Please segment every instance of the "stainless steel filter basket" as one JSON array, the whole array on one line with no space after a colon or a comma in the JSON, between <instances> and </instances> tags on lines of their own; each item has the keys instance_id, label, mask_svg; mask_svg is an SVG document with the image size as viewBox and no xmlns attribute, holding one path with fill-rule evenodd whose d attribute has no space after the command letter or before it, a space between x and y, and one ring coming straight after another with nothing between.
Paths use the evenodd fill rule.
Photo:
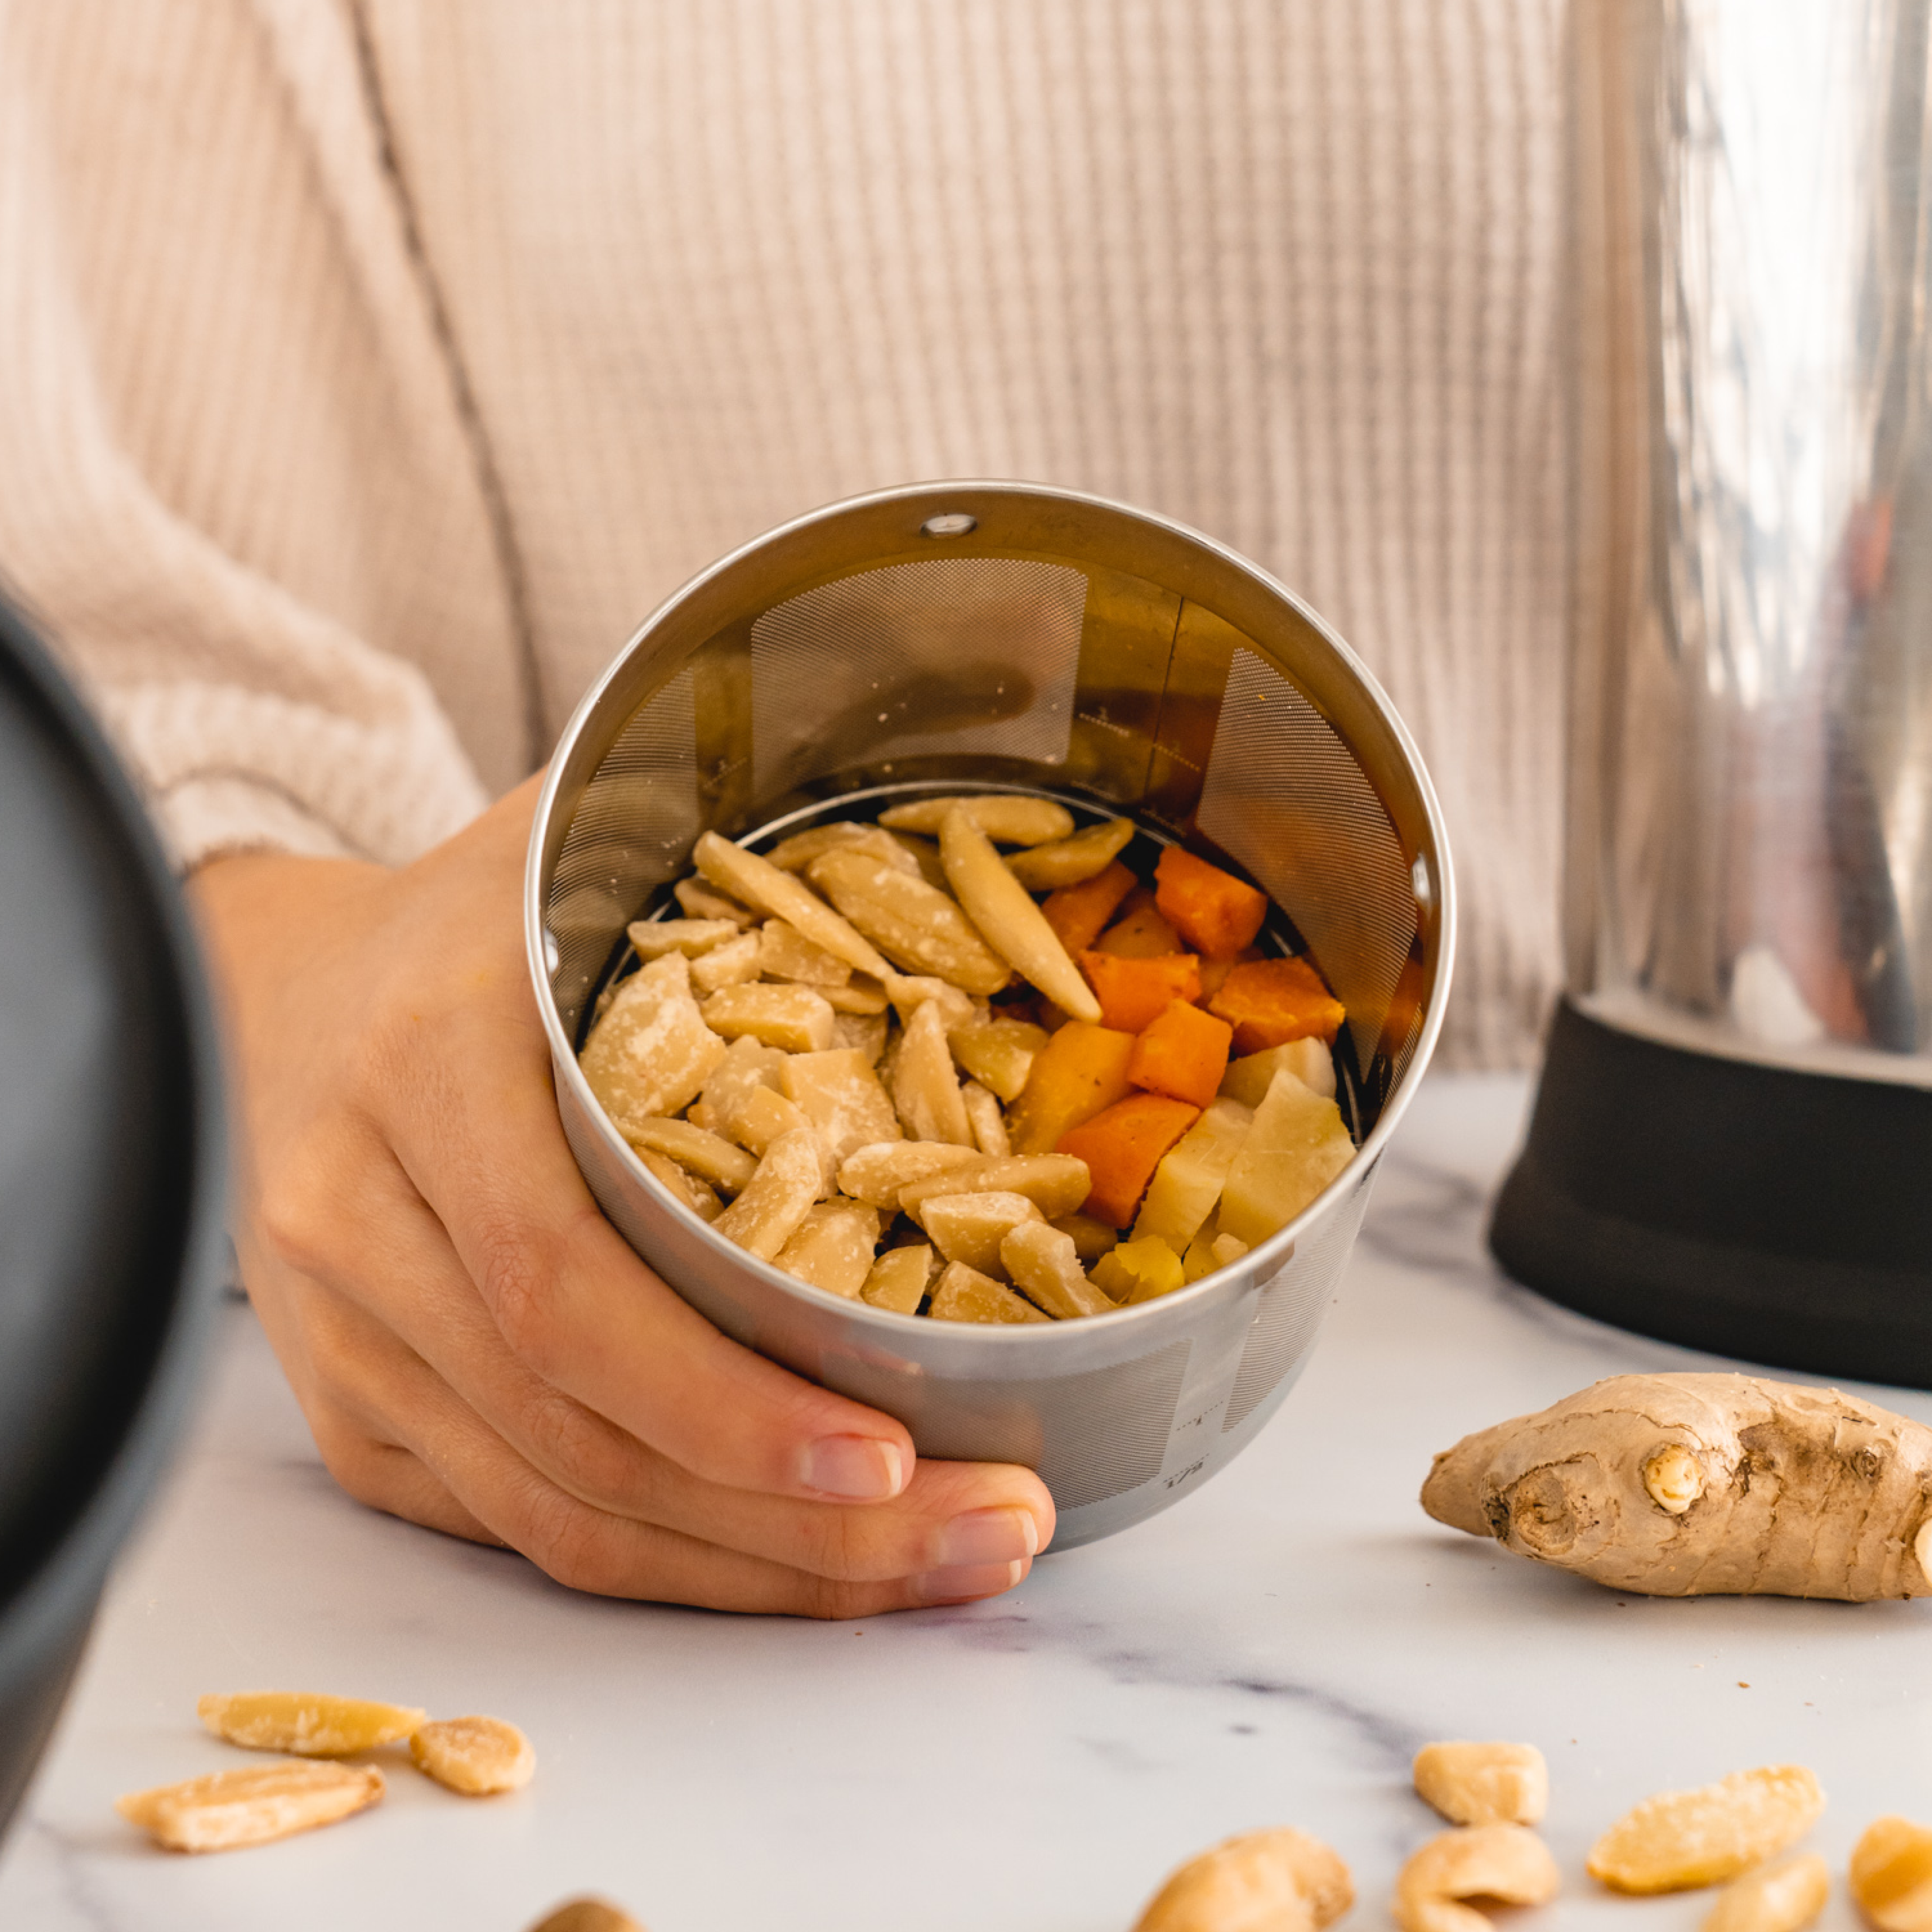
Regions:
<instances>
[{"instance_id":1,"label":"stainless steel filter basket","mask_svg":"<svg viewBox=\"0 0 1932 1932\"><path fill-rule=\"evenodd\" d=\"M1058 1548L1106 1535L1160 1510L1238 1454L1280 1402L1310 1349L1364 1213L1376 1161L1430 1057L1448 987L1454 922L1452 877L1438 807L1414 746L1379 688L1344 644L1291 593L1238 555L1174 524L1101 500L1028 484L978 482L911 486L849 500L779 526L702 573L653 613L579 707L556 752L537 812L526 880L526 931L567 1136L597 1200L634 1249L697 1309L741 1342L906 1423L922 1455L1020 1462L1038 1468L1059 1509ZM1102 809L1241 868L1270 896L1284 937L1312 956L1348 1011L1337 1060L1360 1154L1302 1216L1234 1267L1165 1298L1099 1318L1040 1328L980 1327L901 1316L823 1293L753 1259L676 1208L596 1105L574 1058L590 1006L624 956L624 926L659 902L704 829L744 838L784 819L789 830L854 793L934 784L1048 791L1085 814Z\"/></svg>"}]
</instances>

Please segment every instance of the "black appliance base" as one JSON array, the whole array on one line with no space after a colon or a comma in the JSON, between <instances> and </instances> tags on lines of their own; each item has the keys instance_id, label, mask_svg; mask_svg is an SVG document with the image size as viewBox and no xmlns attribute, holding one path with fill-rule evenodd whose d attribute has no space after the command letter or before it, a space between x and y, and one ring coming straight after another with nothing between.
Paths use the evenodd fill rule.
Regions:
<instances>
[{"instance_id":1,"label":"black appliance base","mask_svg":"<svg viewBox=\"0 0 1932 1932\"><path fill-rule=\"evenodd\" d=\"M1677 1049L1600 1024L1564 1001L1557 1010L1526 1148L1499 1196L1490 1228L1491 1247L1505 1270L1550 1300L1617 1326L1698 1348L1825 1375L1932 1388L1932 1090L1807 1073Z\"/></svg>"}]
</instances>

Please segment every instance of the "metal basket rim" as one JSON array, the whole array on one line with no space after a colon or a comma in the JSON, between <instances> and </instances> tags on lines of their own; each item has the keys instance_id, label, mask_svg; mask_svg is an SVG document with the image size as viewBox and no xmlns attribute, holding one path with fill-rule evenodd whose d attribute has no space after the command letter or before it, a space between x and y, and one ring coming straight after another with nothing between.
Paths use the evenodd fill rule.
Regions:
<instances>
[{"instance_id":1,"label":"metal basket rim","mask_svg":"<svg viewBox=\"0 0 1932 1932\"><path fill-rule=\"evenodd\" d=\"M1376 1163L1432 1058L1452 988L1456 947L1457 899L1447 830L1432 781L1410 732L1373 674L1330 625L1286 584L1228 545L1176 520L1090 493L1015 480L954 478L902 484L842 499L770 526L689 578L647 614L579 702L554 747L534 814L525 867L524 920L526 958L556 1078L564 1079L592 1127L665 1212L682 1216L715 1245L722 1259L782 1294L832 1309L885 1337L904 1338L932 1329L931 1318L877 1308L801 1282L721 1238L680 1207L637 1156L592 1095L561 1025L546 957L544 907L549 884L542 858L570 753L601 712L604 698L642 645L680 608L764 550L808 529L878 506L967 490L1064 502L1136 520L1196 547L1288 607L1338 657L1397 743L1435 844L1438 964L1436 987L1403 1079L1348 1166L1293 1220L1235 1264L1153 1300L1113 1311L1106 1326L1122 1336L1184 1324L1187 1316L1274 1275L1291 1259L1296 1245ZM1081 1324L973 1324L975 1346L1039 1348L1053 1333L1089 1329Z\"/></svg>"}]
</instances>

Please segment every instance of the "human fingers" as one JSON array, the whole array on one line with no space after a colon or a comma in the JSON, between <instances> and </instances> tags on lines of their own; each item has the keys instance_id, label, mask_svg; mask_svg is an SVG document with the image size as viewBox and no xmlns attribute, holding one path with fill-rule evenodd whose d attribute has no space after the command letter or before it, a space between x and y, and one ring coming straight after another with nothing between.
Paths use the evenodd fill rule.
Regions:
<instances>
[{"instance_id":1,"label":"human fingers","mask_svg":"<svg viewBox=\"0 0 1932 1932\"><path fill-rule=\"evenodd\" d=\"M703 1480L544 1382L510 1351L478 1298L446 1235L398 1166L365 1174L354 1274L326 1283L388 1325L496 1432L559 1487L592 1506L830 1578L880 1580L1031 1557L1051 1538L1054 1519L1051 1498L1034 1472L1006 1464L921 1463L898 1497L866 1508L770 1496ZM407 1282L407 1294L370 1298L369 1283Z\"/></svg>"},{"instance_id":2,"label":"human fingers","mask_svg":"<svg viewBox=\"0 0 1932 1932\"><path fill-rule=\"evenodd\" d=\"M341 1310L338 1328L355 1360L340 1379L340 1400L318 1406L328 1455L345 1486L385 1508L384 1484L404 1485L410 1478L401 1466L368 1454L369 1445L391 1430L483 1535L517 1549L562 1585L593 1593L738 1611L843 1618L994 1595L1018 1582L1030 1569L1030 1557L966 1562L887 1579L834 1577L717 1544L698 1534L601 1510L552 1483L487 1425L438 1375L363 1311ZM866 1516L874 1511L826 1509L827 1516Z\"/></svg>"}]
</instances>

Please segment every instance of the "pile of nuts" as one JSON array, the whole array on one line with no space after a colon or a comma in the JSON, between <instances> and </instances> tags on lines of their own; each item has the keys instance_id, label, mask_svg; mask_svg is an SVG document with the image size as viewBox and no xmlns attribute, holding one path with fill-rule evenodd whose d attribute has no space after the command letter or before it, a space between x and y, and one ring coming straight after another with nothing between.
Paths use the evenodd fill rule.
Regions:
<instances>
[{"instance_id":1,"label":"pile of nuts","mask_svg":"<svg viewBox=\"0 0 1932 1932\"><path fill-rule=\"evenodd\" d=\"M693 849L696 871L673 888L680 916L640 920L628 930L639 967L606 991L579 1059L592 1093L641 1162L680 1205L748 1252L817 1288L906 1316L1016 1324L1092 1317L1171 1292L1237 1260L1303 1211L1354 1155L1337 1105L1332 1043L1346 1014L1309 962L1257 950L1268 901L1252 885L1176 846L1162 850L1150 885L1120 861L1136 832L1124 818L1077 830L1066 807L1039 796L985 794L916 799L867 822L820 823L760 855L707 832Z\"/></svg>"},{"instance_id":2,"label":"pile of nuts","mask_svg":"<svg viewBox=\"0 0 1932 1932\"><path fill-rule=\"evenodd\" d=\"M1770 1766L1738 1772L1697 1790L1659 1793L1635 1807L1598 1839L1586 1861L1588 1874L1612 1891L1641 1895L1724 1885L1704 1922L1703 1932L1802 1932L1818 1917L1829 1893L1828 1869L1818 1853L1784 1856L1819 1817L1825 1801L1814 1774L1802 1766ZM1489 1922L1468 1900L1538 1906L1556 1897L1560 1880L1555 1860L1533 1829L1548 1808L1548 1775L1542 1754L1531 1744L1452 1742L1426 1745L1413 1763L1416 1792L1454 1826L1418 1849L1399 1874L1390 1910L1402 1932L1490 1932ZM1354 1888L1347 1866L1329 1847L1296 1830L1281 1829L1232 1838L1184 1865L1170 1877L1138 1920L1136 1932L1227 1932L1263 1926L1320 1932L1352 1906ZM1928 1932L1932 1927L1932 1829L1888 1816L1866 1830L1850 1858L1850 1889L1876 1932Z\"/></svg>"},{"instance_id":3,"label":"pile of nuts","mask_svg":"<svg viewBox=\"0 0 1932 1932\"><path fill-rule=\"evenodd\" d=\"M248 1693L206 1695L198 1702L196 1714L214 1736L246 1749L292 1754L266 1764L238 1768L123 1796L116 1808L165 1849L190 1853L260 1845L339 1820L374 1806L384 1796L386 1780L378 1767L341 1761L406 1741L412 1762L435 1781L466 1796L490 1796L521 1789L535 1771L534 1750L518 1728L497 1718L473 1716L431 1722L426 1710L320 1694Z\"/></svg>"}]
</instances>

